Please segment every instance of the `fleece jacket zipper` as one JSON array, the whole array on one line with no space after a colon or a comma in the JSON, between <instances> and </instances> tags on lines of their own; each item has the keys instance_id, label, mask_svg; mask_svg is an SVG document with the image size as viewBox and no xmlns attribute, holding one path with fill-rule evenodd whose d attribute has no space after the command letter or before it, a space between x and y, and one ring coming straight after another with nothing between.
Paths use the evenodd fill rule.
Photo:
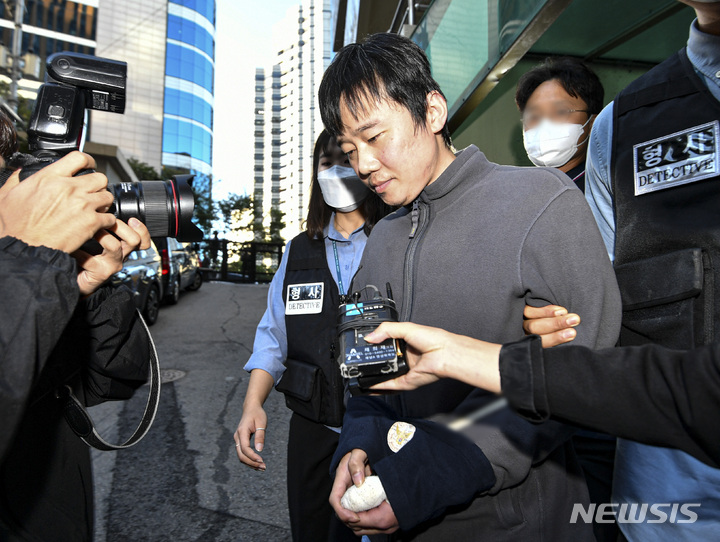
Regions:
<instances>
[{"instance_id":1,"label":"fleece jacket zipper","mask_svg":"<svg viewBox=\"0 0 720 542\"><path fill-rule=\"evenodd\" d=\"M419 198L413 202L413 206L411 214L412 222L412 226L410 234L410 241L406 251L404 263L404 278L403 303L403 309L400 317L400 321L409 321L412 312L415 271L415 257L417 250L421 243L427 228L429 222L430 210L427 204L420 206Z\"/></svg>"}]
</instances>

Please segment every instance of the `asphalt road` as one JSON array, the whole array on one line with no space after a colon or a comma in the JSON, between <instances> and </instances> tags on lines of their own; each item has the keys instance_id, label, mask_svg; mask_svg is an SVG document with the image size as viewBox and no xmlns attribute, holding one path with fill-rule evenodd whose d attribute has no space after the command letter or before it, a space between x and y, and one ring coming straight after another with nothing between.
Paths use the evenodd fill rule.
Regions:
<instances>
[{"instance_id":1,"label":"asphalt road","mask_svg":"<svg viewBox=\"0 0 720 542\"><path fill-rule=\"evenodd\" d=\"M290 540L285 484L286 448L289 414L281 394L273 392L265 406L269 418L264 455L268 468L266 472L257 472L241 464L237 458L232 435L240 419L249 376L242 368L251 352L255 329L266 307L267 286L206 282L198 292L183 292L178 305L162 307L157 324L150 329L155 341L163 375L160 405L156 419L148 435L133 448L116 452L93 452L96 499L96 542L150 541L269 542ZM148 387L144 385L130 401L101 405L90 411L102 436L114 443L130 435L144 408Z\"/></svg>"}]
</instances>

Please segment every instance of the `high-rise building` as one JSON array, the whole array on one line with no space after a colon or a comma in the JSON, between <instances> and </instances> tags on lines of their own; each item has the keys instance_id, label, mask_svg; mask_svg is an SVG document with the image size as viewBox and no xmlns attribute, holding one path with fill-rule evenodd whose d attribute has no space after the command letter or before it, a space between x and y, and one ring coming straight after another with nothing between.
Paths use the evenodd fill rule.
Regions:
<instances>
[{"instance_id":1,"label":"high-rise building","mask_svg":"<svg viewBox=\"0 0 720 542\"><path fill-rule=\"evenodd\" d=\"M280 233L283 239L290 239L302 230L307 211L312 168L312 153L315 140L322 128L317 100L317 91L323 72L329 64L332 52L331 0L303 0L288 10L285 18L273 28L273 45L277 55L273 62L271 85L264 77L264 102L256 104L255 202L262 201L264 226L266 231L281 213L285 226ZM258 153L258 105L264 106L264 148ZM263 170L258 172L259 160L263 165Z\"/></svg>"},{"instance_id":2,"label":"high-rise building","mask_svg":"<svg viewBox=\"0 0 720 542\"><path fill-rule=\"evenodd\" d=\"M261 231L264 227L263 220L263 214L265 191L264 181L265 177L265 167L264 163L265 157L265 139L266 133L265 126L266 122L265 115L265 106L266 80L264 68L256 68L255 78L254 141L254 217L253 221L254 225L254 229L258 238L262 237Z\"/></svg>"},{"instance_id":3,"label":"high-rise building","mask_svg":"<svg viewBox=\"0 0 720 542\"><path fill-rule=\"evenodd\" d=\"M165 92L162 155L162 165L191 170L206 175L212 173L212 164L215 52L215 0L169 0L167 19L167 40L165 60Z\"/></svg>"},{"instance_id":4,"label":"high-rise building","mask_svg":"<svg viewBox=\"0 0 720 542\"><path fill-rule=\"evenodd\" d=\"M8 0L0 3L0 82L7 85L8 93L2 92L11 104L14 97L19 99L19 113L24 116L30 115L28 106L32 106L39 88L44 81L46 72L46 60L51 54L66 51L91 55L96 54L98 26L99 0ZM130 181L137 180L122 151L114 144L98 145L86 144L86 149L93 153L99 170L105 173L111 182ZM16 93L12 93L14 50L17 46L18 70L16 74ZM15 43L15 11L22 8L19 24L21 40ZM101 112L117 121L119 116Z\"/></svg>"},{"instance_id":5,"label":"high-rise building","mask_svg":"<svg viewBox=\"0 0 720 542\"><path fill-rule=\"evenodd\" d=\"M212 173L212 156L215 34L215 0L100 0L97 39L97 54L128 62L128 101L126 111L121 121L106 115L93 115L91 141L118 144L127 155L147 163L159 170L163 165L206 175Z\"/></svg>"},{"instance_id":6,"label":"high-rise building","mask_svg":"<svg viewBox=\"0 0 720 542\"><path fill-rule=\"evenodd\" d=\"M280 203L281 181L280 147L282 134L281 123L281 69L279 65L270 67L270 75L266 77L264 68L257 68L255 78L254 143L254 240L261 240L278 235L273 219L277 219L277 210Z\"/></svg>"},{"instance_id":7,"label":"high-rise building","mask_svg":"<svg viewBox=\"0 0 720 542\"><path fill-rule=\"evenodd\" d=\"M168 0L162 0L100 0L98 12L96 55L126 62L128 66L126 109L124 115L113 115L103 112L92 112L91 117L89 140L96 143L118 145L126 156L148 164L158 171L162 166L163 118L166 30Z\"/></svg>"},{"instance_id":8,"label":"high-rise building","mask_svg":"<svg viewBox=\"0 0 720 542\"><path fill-rule=\"evenodd\" d=\"M25 0L21 51L23 78L18 86L20 95L33 99L45 75L45 59L52 53L62 51L80 52L128 62L127 102L124 116L99 112L91 112L88 142L119 147L125 156L145 162L159 171L164 166L186 170L205 176L212 173L212 159L215 53L215 0ZM13 37L15 0L0 2L0 81L9 82Z\"/></svg>"},{"instance_id":9,"label":"high-rise building","mask_svg":"<svg viewBox=\"0 0 720 542\"><path fill-rule=\"evenodd\" d=\"M34 100L38 89L42 83L45 75L45 59L51 54L62 51L69 51L86 54L95 54L97 28L98 0L56 0L51 2L47 0L25 0L22 21L22 38L20 44L19 58L21 78L18 87L18 94L23 97ZM15 22L15 9L19 3L14 0L8 0L0 3L0 81L9 85L11 72Z\"/></svg>"}]
</instances>

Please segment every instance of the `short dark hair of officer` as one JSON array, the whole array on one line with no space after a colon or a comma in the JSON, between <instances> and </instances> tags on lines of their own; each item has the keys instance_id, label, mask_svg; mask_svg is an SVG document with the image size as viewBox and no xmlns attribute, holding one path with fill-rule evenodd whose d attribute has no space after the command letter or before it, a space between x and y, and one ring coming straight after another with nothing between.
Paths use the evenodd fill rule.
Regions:
<instances>
[{"instance_id":1,"label":"short dark hair of officer","mask_svg":"<svg viewBox=\"0 0 720 542\"><path fill-rule=\"evenodd\" d=\"M327 130L336 137L342 133L343 126L341 121L340 106L343 102L352 115L363 109L364 100L368 103L391 100L408 110L417 129L424 131L428 104L427 100L428 94L434 91L442 94L438 83L433 79L429 62L423 50L412 41L399 35L390 33L378 33L368 37L361 43L350 44L340 50L324 75L319 90L319 101L322 120ZM452 147L447 123L441 133L446 146Z\"/></svg>"},{"instance_id":2,"label":"short dark hair of officer","mask_svg":"<svg viewBox=\"0 0 720 542\"><path fill-rule=\"evenodd\" d=\"M549 57L541 64L532 69L523 75L518 82L515 97L516 103L521 113L525 110L528 101L539 85L550 80L557 80L568 94L585 102L589 115L599 114L603 107L604 89L597 75L584 63L580 60L572 57Z\"/></svg>"}]
</instances>

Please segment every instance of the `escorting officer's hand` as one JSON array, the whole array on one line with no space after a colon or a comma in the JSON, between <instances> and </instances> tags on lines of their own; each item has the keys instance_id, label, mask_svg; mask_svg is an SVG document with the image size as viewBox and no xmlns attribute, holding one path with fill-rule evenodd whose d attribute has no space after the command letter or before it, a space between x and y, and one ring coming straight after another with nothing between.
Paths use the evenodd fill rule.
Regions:
<instances>
[{"instance_id":1,"label":"escorting officer's hand","mask_svg":"<svg viewBox=\"0 0 720 542\"><path fill-rule=\"evenodd\" d=\"M549 305L542 307L533 307L526 305L524 312L525 319L523 323L523 328L526 334L535 334L541 337L543 347L547 348L572 341L576 337L577 333L574 327L580 323L580 317L576 314L570 313L563 307L555 305Z\"/></svg>"},{"instance_id":2,"label":"escorting officer's hand","mask_svg":"<svg viewBox=\"0 0 720 542\"><path fill-rule=\"evenodd\" d=\"M251 407L246 405L243 410L243 414L234 436L237 454L241 462L257 470L263 471L266 470L266 465L259 453L263 450L266 434L267 423L268 421L267 415L261 405L255 405ZM255 449L252 448L250 441L253 435L255 436Z\"/></svg>"}]
</instances>

